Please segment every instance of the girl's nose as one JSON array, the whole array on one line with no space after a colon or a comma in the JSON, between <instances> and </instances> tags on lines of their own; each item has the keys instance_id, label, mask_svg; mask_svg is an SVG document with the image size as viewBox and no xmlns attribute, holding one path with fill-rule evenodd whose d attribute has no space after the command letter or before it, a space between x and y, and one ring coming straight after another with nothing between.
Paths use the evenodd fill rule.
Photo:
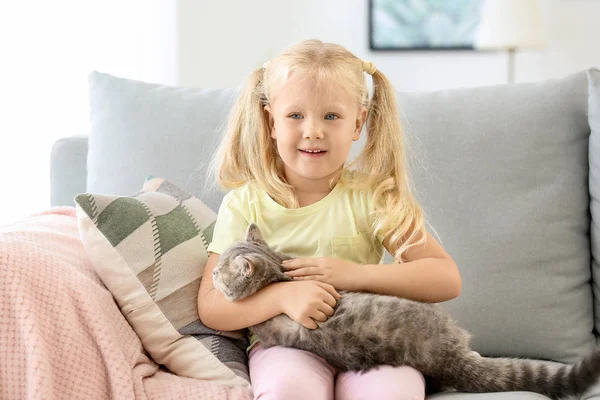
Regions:
<instances>
[{"instance_id":1,"label":"girl's nose","mask_svg":"<svg viewBox=\"0 0 600 400\"><path fill-rule=\"evenodd\" d=\"M321 127L316 125L315 125L307 127L307 128L304 132L303 138L306 139L312 140L317 139L322 139L323 137L323 131Z\"/></svg>"}]
</instances>

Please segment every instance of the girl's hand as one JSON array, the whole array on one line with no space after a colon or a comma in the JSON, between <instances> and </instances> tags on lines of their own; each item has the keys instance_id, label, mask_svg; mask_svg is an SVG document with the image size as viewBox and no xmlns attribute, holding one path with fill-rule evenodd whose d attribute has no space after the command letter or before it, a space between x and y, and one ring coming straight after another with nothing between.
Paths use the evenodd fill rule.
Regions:
<instances>
[{"instance_id":1,"label":"girl's hand","mask_svg":"<svg viewBox=\"0 0 600 400\"><path fill-rule=\"evenodd\" d=\"M284 273L295 280L315 280L333 285L337 290L358 291L360 280L359 274L362 270L361 265L332 258L300 258L298 259L292 259L283 261L282 266L289 271Z\"/></svg>"},{"instance_id":2,"label":"girl's hand","mask_svg":"<svg viewBox=\"0 0 600 400\"><path fill-rule=\"evenodd\" d=\"M285 293L282 297L282 309L284 313L297 322L309 329L315 329L318 327L315 321L324 322L334 314L334 308L338 300L341 296L332 285L315 281L308 281L304 282L283 282Z\"/></svg>"}]
</instances>

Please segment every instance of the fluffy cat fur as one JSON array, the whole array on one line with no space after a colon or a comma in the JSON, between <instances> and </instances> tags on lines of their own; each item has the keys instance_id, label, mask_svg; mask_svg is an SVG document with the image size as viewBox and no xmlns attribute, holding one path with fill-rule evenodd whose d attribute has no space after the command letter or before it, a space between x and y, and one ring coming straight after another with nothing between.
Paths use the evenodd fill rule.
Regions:
<instances>
[{"instance_id":1,"label":"fluffy cat fur","mask_svg":"<svg viewBox=\"0 0 600 400\"><path fill-rule=\"evenodd\" d=\"M408 365L422 372L426 378L429 392L450 389L466 392L532 391L557 399L579 397L600 378L600 348L575 365L559 365L539 360L511 358L486 358L469 348L471 334L461 329L439 304L423 303L391 296L354 292L340 292L343 296L337 303L333 316L314 330L308 329L283 314L252 327L264 347L279 345L310 351L322 357L331 365L339 370L365 370L381 365ZM290 257L272 250L263 239L257 226L252 224L248 228L246 242L240 242L223 252L213 272L214 285L227 299L234 301L249 296L269 283L292 280L283 274L282 261Z\"/></svg>"}]
</instances>

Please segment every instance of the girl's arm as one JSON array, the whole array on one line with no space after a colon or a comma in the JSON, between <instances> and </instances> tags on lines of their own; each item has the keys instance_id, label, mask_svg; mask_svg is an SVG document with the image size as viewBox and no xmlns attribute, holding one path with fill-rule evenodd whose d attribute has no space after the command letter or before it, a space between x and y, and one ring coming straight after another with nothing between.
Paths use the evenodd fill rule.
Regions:
<instances>
[{"instance_id":1,"label":"girl's arm","mask_svg":"<svg viewBox=\"0 0 600 400\"><path fill-rule=\"evenodd\" d=\"M355 284L359 290L383 294L387 294L419 301L433 303L446 301L458 297L462 289L462 281L457 265L450 256L443 248L428 232L425 244L412 247L405 253L407 261L403 263L368 265L361 266L357 271ZM386 246L389 252L393 254L394 249L390 249Z\"/></svg>"},{"instance_id":2,"label":"girl's arm","mask_svg":"<svg viewBox=\"0 0 600 400\"><path fill-rule=\"evenodd\" d=\"M289 270L285 273L296 280L314 280L331 284L338 290L363 291L394 296L429 303L441 302L453 299L460 294L462 286L461 278L456 264L443 248L428 232L425 244L412 247L405 253L406 263L360 265L333 258L308 258L287 260L283 262L284 267ZM394 250L385 245L392 255Z\"/></svg>"},{"instance_id":3,"label":"girl's arm","mask_svg":"<svg viewBox=\"0 0 600 400\"><path fill-rule=\"evenodd\" d=\"M233 302L225 299L224 295L214 287L212 279L212 271L219 258L219 254L210 253L201 282L198 297L198 311L201 321L209 328L222 331L229 331L241 329L258 324L283 313L310 329L317 329L316 321L325 322L329 316L333 315L333 308L340 297L333 286L324 283L308 282L298 285L299 282L281 282L271 284L244 299Z\"/></svg>"}]
</instances>

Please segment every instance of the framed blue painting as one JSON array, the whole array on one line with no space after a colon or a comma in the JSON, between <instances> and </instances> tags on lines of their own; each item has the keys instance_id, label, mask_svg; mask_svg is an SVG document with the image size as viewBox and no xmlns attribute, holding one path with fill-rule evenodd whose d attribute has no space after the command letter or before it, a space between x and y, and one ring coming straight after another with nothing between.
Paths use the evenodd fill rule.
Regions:
<instances>
[{"instance_id":1,"label":"framed blue painting","mask_svg":"<svg viewBox=\"0 0 600 400\"><path fill-rule=\"evenodd\" d=\"M480 21L480 16L483 0L369 0L369 33L370 49L375 50L404 50L408 51L421 50L474 50L474 40Z\"/></svg>"}]
</instances>

